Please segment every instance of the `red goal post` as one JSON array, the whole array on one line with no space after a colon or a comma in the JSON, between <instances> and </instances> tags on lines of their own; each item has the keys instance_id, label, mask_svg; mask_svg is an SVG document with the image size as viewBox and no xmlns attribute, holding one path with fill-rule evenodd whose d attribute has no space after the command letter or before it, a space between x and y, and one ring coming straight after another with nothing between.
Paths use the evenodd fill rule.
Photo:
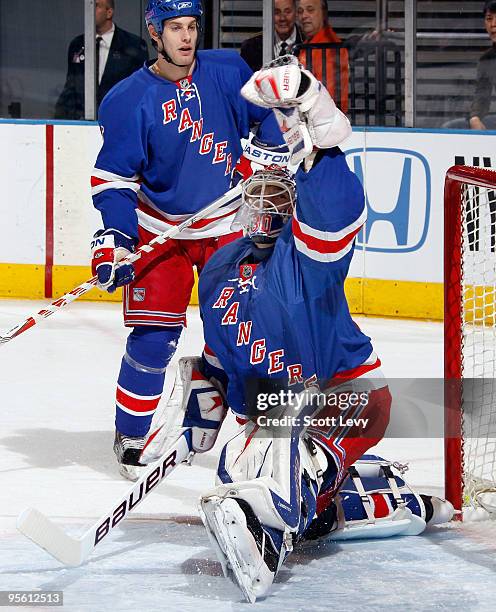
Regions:
<instances>
[{"instance_id":1,"label":"red goal post","mask_svg":"<svg viewBox=\"0 0 496 612\"><path fill-rule=\"evenodd\" d=\"M483 518L496 513L496 241L496 172L489 169L453 165L446 174L444 197L444 317L445 433L445 495L457 509L464 509L464 515Z\"/></svg>"}]
</instances>

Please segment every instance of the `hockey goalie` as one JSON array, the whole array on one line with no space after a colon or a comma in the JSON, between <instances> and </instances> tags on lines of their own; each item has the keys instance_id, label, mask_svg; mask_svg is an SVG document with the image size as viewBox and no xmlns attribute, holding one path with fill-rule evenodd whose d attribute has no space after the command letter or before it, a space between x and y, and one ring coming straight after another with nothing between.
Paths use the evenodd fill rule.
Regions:
<instances>
[{"instance_id":1,"label":"hockey goalie","mask_svg":"<svg viewBox=\"0 0 496 612\"><path fill-rule=\"evenodd\" d=\"M302 162L294 177L280 167L260 169L244 182L242 206L235 222L244 229L245 236L214 253L200 276L199 297L207 347L201 358L184 358L179 365L184 385L182 401L158 435L150 439L142 455L143 464L159 457L184 429L191 428L194 452L205 452L212 447L228 407L235 413L239 430L221 451L217 472L217 486L200 498L200 513L225 575L237 584L248 602L266 596L284 561L299 542L317 538L347 539L421 534L428 524L444 523L454 515L452 505L438 498L420 495L410 488L388 460L366 453L383 438L389 419L392 398L371 341L351 319L344 289L356 237L366 218L364 193L358 178L351 172L338 145L351 133L351 127L324 87L289 55L266 66L245 85L241 94L251 102L274 110L295 163Z\"/></svg>"}]
</instances>

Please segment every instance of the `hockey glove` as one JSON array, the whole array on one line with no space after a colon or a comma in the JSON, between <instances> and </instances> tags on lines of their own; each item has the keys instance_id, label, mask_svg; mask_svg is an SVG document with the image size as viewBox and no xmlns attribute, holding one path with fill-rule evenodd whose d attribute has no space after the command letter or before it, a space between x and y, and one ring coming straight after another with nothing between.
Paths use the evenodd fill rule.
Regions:
<instances>
[{"instance_id":1,"label":"hockey glove","mask_svg":"<svg viewBox=\"0 0 496 612\"><path fill-rule=\"evenodd\" d=\"M128 284L134 280L134 267L130 262L119 266L118 262L134 251L135 244L135 240L118 230L112 229L98 230L94 236L91 244L92 256L92 273L98 277L98 287L110 293L114 292L116 288Z\"/></svg>"},{"instance_id":2,"label":"hockey glove","mask_svg":"<svg viewBox=\"0 0 496 612\"><path fill-rule=\"evenodd\" d=\"M223 395L215 384L202 373L202 362L200 357L184 357L179 360L179 365L173 392L165 412L165 422L149 436L140 460L144 463L150 463L161 457L187 428L192 430L192 450L198 453L206 452L212 448L217 438L222 423L227 413L227 408Z\"/></svg>"},{"instance_id":3,"label":"hockey glove","mask_svg":"<svg viewBox=\"0 0 496 612\"><path fill-rule=\"evenodd\" d=\"M247 100L259 106L270 108L293 107L297 106L301 112L305 112L311 107L319 92L321 84L311 73L303 68L294 56L287 56L270 62L254 73L247 83L243 86L241 93Z\"/></svg>"},{"instance_id":4,"label":"hockey glove","mask_svg":"<svg viewBox=\"0 0 496 612\"><path fill-rule=\"evenodd\" d=\"M318 148L330 148L342 142L351 132L351 127L347 118L336 106L330 94L314 76L302 67L294 57L287 56L273 61L254 74L241 90L243 97L257 105L273 109L285 140L291 152L291 164L297 164L312 152L314 146Z\"/></svg>"}]
</instances>

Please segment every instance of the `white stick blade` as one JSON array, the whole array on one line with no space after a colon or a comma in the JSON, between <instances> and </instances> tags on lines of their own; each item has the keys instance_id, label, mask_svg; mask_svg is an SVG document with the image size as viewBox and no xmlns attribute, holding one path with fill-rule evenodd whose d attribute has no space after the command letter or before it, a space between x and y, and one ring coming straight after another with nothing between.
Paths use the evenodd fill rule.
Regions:
<instances>
[{"instance_id":1,"label":"white stick blade","mask_svg":"<svg viewBox=\"0 0 496 612\"><path fill-rule=\"evenodd\" d=\"M33 508L28 508L19 515L17 522L17 529L30 539L36 544L44 549L51 555L65 565L73 566L77 566L81 564L83 560L82 556L82 546L80 541L67 535L64 531L39 511Z\"/></svg>"}]
</instances>

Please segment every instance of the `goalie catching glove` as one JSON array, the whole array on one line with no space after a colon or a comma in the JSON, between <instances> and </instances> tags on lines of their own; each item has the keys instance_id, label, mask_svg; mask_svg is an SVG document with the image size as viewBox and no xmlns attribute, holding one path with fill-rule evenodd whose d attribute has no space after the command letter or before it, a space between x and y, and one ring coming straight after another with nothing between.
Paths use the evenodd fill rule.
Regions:
<instances>
[{"instance_id":1,"label":"goalie catching glove","mask_svg":"<svg viewBox=\"0 0 496 612\"><path fill-rule=\"evenodd\" d=\"M328 91L311 73L303 68L294 56L284 56L269 63L253 75L240 92L248 101L259 106L273 109L285 140L291 152L291 163L296 165L312 153L314 146L323 149L337 146L351 134L351 127L347 118L336 106Z\"/></svg>"},{"instance_id":2,"label":"goalie catching glove","mask_svg":"<svg viewBox=\"0 0 496 612\"><path fill-rule=\"evenodd\" d=\"M129 255L134 251L135 241L129 236L115 229L98 230L94 235L91 245L92 259L92 272L98 279L98 287L110 293L114 292L116 288L128 284L134 280L134 266L130 263L119 265L120 261Z\"/></svg>"}]
</instances>

